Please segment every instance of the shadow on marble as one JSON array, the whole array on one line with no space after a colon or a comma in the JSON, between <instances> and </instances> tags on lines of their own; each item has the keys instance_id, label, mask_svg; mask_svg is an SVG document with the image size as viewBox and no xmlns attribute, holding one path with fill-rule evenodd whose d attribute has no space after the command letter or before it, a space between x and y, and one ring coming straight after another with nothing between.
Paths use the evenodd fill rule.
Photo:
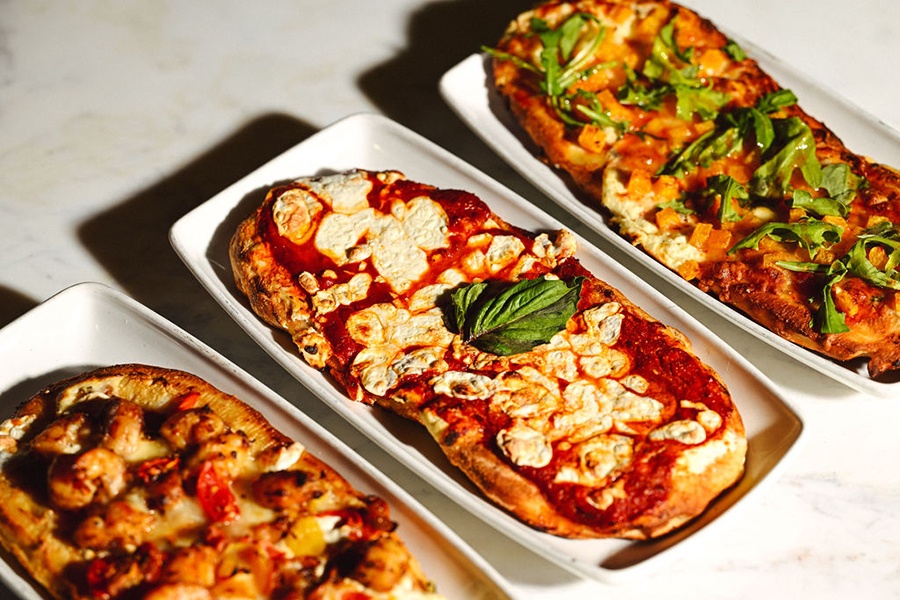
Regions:
<instances>
[{"instance_id":1,"label":"shadow on marble","mask_svg":"<svg viewBox=\"0 0 900 600\"><path fill-rule=\"evenodd\" d=\"M83 222L77 230L80 241L109 273L123 292L219 350L245 342L245 337L231 321L191 274L171 247L168 236L171 226L181 217L239 179L313 134L317 128L288 115L270 114L253 120L175 172L147 188Z\"/></svg>"},{"instance_id":2,"label":"shadow on marble","mask_svg":"<svg viewBox=\"0 0 900 600\"><path fill-rule=\"evenodd\" d=\"M481 45L494 45L510 21L526 7L521 1L445 0L425 4L412 14L406 26L406 40L398 40L396 56L363 72L357 81L360 88L383 114L428 138L482 170L506 172L507 166L464 125L443 100L439 92L438 84L444 73L468 56L480 51Z\"/></svg>"},{"instance_id":3,"label":"shadow on marble","mask_svg":"<svg viewBox=\"0 0 900 600\"><path fill-rule=\"evenodd\" d=\"M26 296L20 292L6 286L0 286L0 329L38 305L38 302L33 299Z\"/></svg>"}]
</instances>

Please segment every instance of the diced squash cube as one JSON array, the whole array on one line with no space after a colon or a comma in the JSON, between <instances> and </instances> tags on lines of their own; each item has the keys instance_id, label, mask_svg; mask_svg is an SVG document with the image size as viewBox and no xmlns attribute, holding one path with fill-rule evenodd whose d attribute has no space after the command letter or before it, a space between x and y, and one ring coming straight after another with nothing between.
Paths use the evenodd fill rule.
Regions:
<instances>
[{"instance_id":1,"label":"diced squash cube","mask_svg":"<svg viewBox=\"0 0 900 600\"><path fill-rule=\"evenodd\" d=\"M681 226L683 222L681 217L677 211L670 207L665 207L656 213L655 218L657 226L662 230L673 230Z\"/></svg>"},{"instance_id":2,"label":"diced squash cube","mask_svg":"<svg viewBox=\"0 0 900 600\"><path fill-rule=\"evenodd\" d=\"M677 267L677 271L681 277L689 281L698 277L700 273L699 265L697 261L693 260L686 260Z\"/></svg>"},{"instance_id":3,"label":"diced squash cube","mask_svg":"<svg viewBox=\"0 0 900 600\"><path fill-rule=\"evenodd\" d=\"M703 222L697 224L688 241L688 243L696 248L703 250L705 247L710 234L713 229L712 224Z\"/></svg>"},{"instance_id":4,"label":"diced squash cube","mask_svg":"<svg viewBox=\"0 0 900 600\"><path fill-rule=\"evenodd\" d=\"M633 199L642 199L652 192L652 183L650 175L647 171L638 169L632 172L627 185L627 195Z\"/></svg>"}]
</instances>

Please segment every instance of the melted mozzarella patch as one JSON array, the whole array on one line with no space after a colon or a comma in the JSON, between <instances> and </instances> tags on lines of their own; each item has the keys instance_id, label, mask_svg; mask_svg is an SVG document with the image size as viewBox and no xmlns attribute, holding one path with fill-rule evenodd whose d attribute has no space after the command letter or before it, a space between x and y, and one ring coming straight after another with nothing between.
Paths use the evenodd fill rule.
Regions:
<instances>
[{"instance_id":1,"label":"melted mozzarella patch","mask_svg":"<svg viewBox=\"0 0 900 600\"><path fill-rule=\"evenodd\" d=\"M370 260L377 273L398 293L406 291L428 271L429 265L426 252L449 245L448 218L439 204L426 197L416 197L407 204L396 199L387 215L369 206L366 195L369 191L362 187L338 194L331 184L319 183L330 190L333 210L322 217L315 235L315 245L318 251L332 259L338 266Z\"/></svg>"},{"instance_id":2,"label":"melted mozzarella patch","mask_svg":"<svg viewBox=\"0 0 900 600\"><path fill-rule=\"evenodd\" d=\"M672 440L691 445L702 444L706 439L706 431L701 424L696 421L687 419L683 419L667 423L658 428L651 431L648 437L651 441L657 441Z\"/></svg>"},{"instance_id":3,"label":"melted mozzarella patch","mask_svg":"<svg viewBox=\"0 0 900 600\"><path fill-rule=\"evenodd\" d=\"M518 237L506 235L498 235L493 237L485 255L485 259L487 267L490 273L494 274L516 261L521 253L525 250L525 246Z\"/></svg>"},{"instance_id":4,"label":"melted mozzarella patch","mask_svg":"<svg viewBox=\"0 0 900 600\"><path fill-rule=\"evenodd\" d=\"M372 188L372 184L364 173L357 171L352 171L321 177L303 178L296 181L303 184L330 206L331 210L338 213L351 214L358 212L368 207L369 203L367 197Z\"/></svg>"},{"instance_id":5,"label":"melted mozzarella patch","mask_svg":"<svg viewBox=\"0 0 900 600\"><path fill-rule=\"evenodd\" d=\"M575 483L588 486L594 486L601 485L610 475L631 463L633 456L633 439L629 436L613 434L595 436L575 446L573 453L577 462L573 464L567 464L560 468L555 477L556 482Z\"/></svg>"},{"instance_id":6,"label":"melted mozzarella patch","mask_svg":"<svg viewBox=\"0 0 900 600\"><path fill-rule=\"evenodd\" d=\"M443 358L454 337L446 328L440 308L433 308L416 314L387 303L380 303L356 312L347 319L346 328L351 337L364 347L354 359L352 366L359 374L361 384L369 392L382 397L396 385L401 377L424 372L428 370L446 368Z\"/></svg>"},{"instance_id":7,"label":"melted mozzarella patch","mask_svg":"<svg viewBox=\"0 0 900 600\"><path fill-rule=\"evenodd\" d=\"M279 233L294 243L300 244L306 241L313 231L313 225L315 221L324 210L324 206L315 196L305 189L297 188L292 188L279 195L273 203L272 210L273 219Z\"/></svg>"},{"instance_id":8,"label":"melted mozzarella patch","mask_svg":"<svg viewBox=\"0 0 900 600\"><path fill-rule=\"evenodd\" d=\"M552 459L553 452L549 442L544 434L520 421L516 421L512 427L501 430L497 435L497 444L510 461L519 466L525 466L539 468L548 465Z\"/></svg>"},{"instance_id":9,"label":"melted mozzarella patch","mask_svg":"<svg viewBox=\"0 0 900 600\"><path fill-rule=\"evenodd\" d=\"M495 393L495 386L493 380L488 376L462 371L446 371L430 381L436 393L462 399L488 399Z\"/></svg>"},{"instance_id":10,"label":"melted mozzarella patch","mask_svg":"<svg viewBox=\"0 0 900 600\"><path fill-rule=\"evenodd\" d=\"M312 295L312 304L318 314L325 314L334 310L341 306L345 306L366 298L372 281L371 276L367 273L358 273L345 283L336 284L326 289L319 290Z\"/></svg>"}]
</instances>

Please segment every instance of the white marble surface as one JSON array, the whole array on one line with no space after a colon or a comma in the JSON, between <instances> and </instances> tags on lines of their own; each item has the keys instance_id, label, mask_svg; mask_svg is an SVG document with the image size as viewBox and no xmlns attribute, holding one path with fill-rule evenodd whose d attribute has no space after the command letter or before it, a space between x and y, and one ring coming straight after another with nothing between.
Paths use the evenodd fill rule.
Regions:
<instances>
[{"instance_id":1,"label":"white marble surface","mask_svg":"<svg viewBox=\"0 0 900 600\"><path fill-rule=\"evenodd\" d=\"M148 2L6 0L0 8L0 326L62 289L79 281L99 281L118 288L193 333L345 437L357 434L325 411L244 336L202 290L171 250L166 235L173 221L238 178L319 129L353 112L381 112L433 140L530 198L539 196L462 126L437 94L439 75L484 43L492 43L510 15L527 6L527 2L381 0ZM900 399L877 399L854 392L772 352L711 314L693 311L768 374L801 414L806 425L806 442L781 476L715 533L651 577L614 586L579 579L469 522L364 439L352 442L379 467L422 492L424 501L455 527L511 582L522 598L896 598L900 590ZM685 0L731 32L762 47L894 129L900 129L900 80L895 73L900 49L900 3L877 0ZM675 300L693 310L689 299Z\"/></svg>"}]
</instances>

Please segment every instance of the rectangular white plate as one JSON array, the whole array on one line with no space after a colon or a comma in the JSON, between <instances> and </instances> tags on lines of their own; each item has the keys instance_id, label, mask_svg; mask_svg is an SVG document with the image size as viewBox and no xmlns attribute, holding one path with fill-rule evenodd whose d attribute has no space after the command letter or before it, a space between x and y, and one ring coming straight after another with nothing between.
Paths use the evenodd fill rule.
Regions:
<instances>
[{"instance_id":1,"label":"rectangular white plate","mask_svg":"<svg viewBox=\"0 0 900 600\"><path fill-rule=\"evenodd\" d=\"M249 335L305 386L397 459L475 515L542 556L580 574L608 582L640 573L676 552L688 547L701 531L773 476L801 436L802 422L754 368L675 305L580 238L578 257L593 273L620 290L650 314L681 330L691 339L698 354L721 374L729 387L746 423L750 447L746 476L695 523L676 534L654 542L634 543L617 540L567 540L534 531L484 499L446 460L422 427L378 409L350 401L330 380L301 360L287 335L272 329L257 318L233 282L227 250L228 242L238 223L260 204L267 189L275 183L303 176L337 172L353 168L402 170L410 179L442 187L466 190L480 196L500 216L515 225L534 231L556 231L560 224L511 191L424 138L383 117L363 114L346 118L307 139L190 212L174 225L169 235L176 250L201 283Z\"/></svg>"},{"instance_id":2,"label":"rectangular white plate","mask_svg":"<svg viewBox=\"0 0 900 600\"><path fill-rule=\"evenodd\" d=\"M98 366L135 362L186 370L205 379L220 389L236 396L262 412L276 428L304 444L306 448L330 464L361 492L378 494L389 503L393 519L399 523L398 532L421 562L425 570L448 598L476 598L485 600L511 597L498 575L453 532L429 513L406 492L377 471L345 445L304 414L196 339L128 297L100 284L84 283L66 289L0 330L0 414L5 418L13 413L16 407L48 384ZM38 599L43 597L17 566L0 560L0 576L9 588L22 597Z\"/></svg>"},{"instance_id":3,"label":"rectangular white plate","mask_svg":"<svg viewBox=\"0 0 900 600\"><path fill-rule=\"evenodd\" d=\"M900 390L900 374L880 380L873 380L867 374L865 361L837 362L785 340L723 303L700 290L627 241L606 223L603 217L560 173L541 161L535 145L510 114L506 104L493 85L489 69L489 58L482 54L473 54L451 69L441 79L440 90L445 100L463 121L489 146L524 177L554 201L614 245L656 274L694 299L743 329L804 364L854 389L885 397L896 396ZM883 126L824 91L749 44L741 43L750 55L758 58L761 65L784 86L793 90L807 110L833 128L850 147L863 154L876 157L886 164L900 165L900 146L898 137ZM853 137L842 134L853 131Z\"/></svg>"}]
</instances>

